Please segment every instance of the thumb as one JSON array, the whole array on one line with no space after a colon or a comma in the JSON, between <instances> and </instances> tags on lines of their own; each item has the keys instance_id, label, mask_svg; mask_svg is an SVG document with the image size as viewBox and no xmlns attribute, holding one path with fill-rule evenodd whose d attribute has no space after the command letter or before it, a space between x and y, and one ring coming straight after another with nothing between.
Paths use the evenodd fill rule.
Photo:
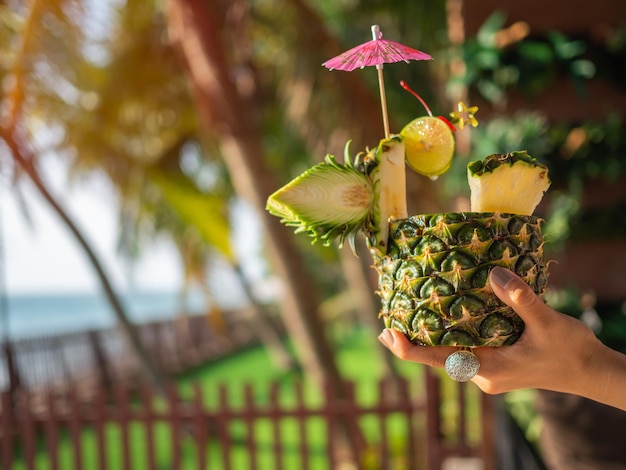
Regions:
<instances>
[{"instance_id":1,"label":"thumb","mask_svg":"<svg viewBox=\"0 0 626 470\"><path fill-rule=\"evenodd\" d=\"M500 267L494 267L491 271L489 277L490 284L494 292L504 303L513 308L518 315L527 323L538 322L551 310L519 276L507 269Z\"/></svg>"}]
</instances>

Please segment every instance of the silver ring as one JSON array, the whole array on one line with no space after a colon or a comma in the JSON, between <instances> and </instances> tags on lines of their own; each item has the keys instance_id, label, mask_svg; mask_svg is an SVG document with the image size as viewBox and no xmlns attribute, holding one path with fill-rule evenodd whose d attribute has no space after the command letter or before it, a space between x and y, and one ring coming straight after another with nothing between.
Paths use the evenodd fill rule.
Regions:
<instances>
[{"instance_id":1,"label":"silver ring","mask_svg":"<svg viewBox=\"0 0 626 470\"><path fill-rule=\"evenodd\" d=\"M445 362L445 371L450 378L458 382L466 382L472 379L478 372L480 367L480 363L477 357L468 349L463 349L448 356Z\"/></svg>"}]
</instances>

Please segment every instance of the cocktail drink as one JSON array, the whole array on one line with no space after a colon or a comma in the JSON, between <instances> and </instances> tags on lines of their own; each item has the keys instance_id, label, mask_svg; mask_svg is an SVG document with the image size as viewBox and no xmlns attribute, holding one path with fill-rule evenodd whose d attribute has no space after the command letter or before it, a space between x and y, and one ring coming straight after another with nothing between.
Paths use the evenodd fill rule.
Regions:
<instances>
[{"instance_id":1,"label":"cocktail drink","mask_svg":"<svg viewBox=\"0 0 626 470\"><path fill-rule=\"evenodd\" d=\"M460 103L457 112L451 113L452 120L434 116L419 95L402 85L421 101L429 115L418 118L406 125L399 134L389 135L388 124L385 118L385 136L376 147L351 156L348 143L345 148L343 165L330 155L321 163L309 169L269 197L266 209L284 223L328 245L337 239L341 246L347 240L355 253L355 238L364 235L379 278L378 293L382 299L380 314L385 326L403 332L412 343L428 346L456 346L464 349L485 346L502 346L514 343L521 335L524 324L514 311L499 300L492 291L488 281L489 271L497 265L512 270L528 283L537 294L543 295L547 279L540 219L532 214L550 185L547 168L523 151L492 155L468 165L467 172L471 196L470 211L408 216L406 197L406 167L429 178L438 177L450 168L455 146L453 132L457 123L461 129L467 123L478 125L474 115L477 109ZM396 53L404 46L385 42L377 29L373 27L374 40L343 54L331 63L333 69L349 63L351 71L362 57L373 58L360 66L377 65L384 118L386 113L382 80L382 62L397 61L397 53L390 59L377 55L393 46ZM467 350L450 356L445 368L452 378L459 381L469 380L478 370L477 358ZM420 61L423 56L409 56Z\"/></svg>"},{"instance_id":2,"label":"cocktail drink","mask_svg":"<svg viewBox=\"0 0 626 470\"><path fill-rule=\"evenodd\" d=\"M405 189L405 159L409 159L404 143L409 137L401 134L381 141L377 148L350 158L347 149L344 165L337 163L333 156L327 156L326 161L310 169L269 197L267 209L286 223L328 245L337 238L342 243L347 239L353 247L357 234L365 235L379 280L378 293L382 299L380 313L385 325L401 331L414 343L431 346L447 345L465 348L510 345L522 334L524 324L511 308L502 303L492 291L488 281L489 272L495 265L511 269L529 284L537 294L543 295L547 279L540 219L532 214L550 184L547 168L524 152L491 155L483 160L468 164L468 178L471 191L471 211L409 216L406 212Z\"/></svg>"}]
</instances>

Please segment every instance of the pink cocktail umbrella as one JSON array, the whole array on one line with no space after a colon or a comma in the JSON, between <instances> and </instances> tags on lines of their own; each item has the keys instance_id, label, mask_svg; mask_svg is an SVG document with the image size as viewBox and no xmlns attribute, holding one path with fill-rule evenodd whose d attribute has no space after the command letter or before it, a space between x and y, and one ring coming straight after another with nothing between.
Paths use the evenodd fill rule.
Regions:
<instances>
[{"instance_id":1,"label":"pink cocktail umbrella","mask_svg":"<svg viewBox=\"0 0 626 470\"><path fill-rule=\"evenodd\" d=\"M411 60L429 60L433 58L428 54L393 41L382 39L382 34L378 25L373 25L371 28L373 39L365 43L355 47L321 64L331 70L335 69L337 70L350 71L367 66L376 66L378 77L384 128L386 138L389 138L389 126L383 75L382 71L384 63L392 63L402 61L408 62Z\"/></svg>"}]
</instances>

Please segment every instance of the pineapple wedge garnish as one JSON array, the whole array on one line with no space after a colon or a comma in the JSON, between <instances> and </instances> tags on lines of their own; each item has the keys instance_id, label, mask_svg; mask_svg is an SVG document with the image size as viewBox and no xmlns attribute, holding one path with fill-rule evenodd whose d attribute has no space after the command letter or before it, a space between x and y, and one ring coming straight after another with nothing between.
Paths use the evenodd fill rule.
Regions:
<instances>
[{"instance_id":1,"label":"pineapple wedge garnish","mask_svg":"<svg viewBox=\"0 0 626 470\"><path fill-rule=\"evenodd\" d=\"M296 227L296 233L305 232L313 238L313 242L320 240L327 246L337 238L341 247L346 239L356 253L355 238L360 231L364 232L370 245L384 254L388 243L389 220L407 217L406 200L405 156L404 145L400 136L393 136L388 139L381 140L378 146L366 153L359 153L353 162L349 154L349 142L344 153L344 164L337 163L332 155L327 155L325 161L311 168L271 195L268 199L266 209L272 214L279 217L286 225Z\"/></svg>"},{"instance_id":2,"label":"pineapple wedge garnish","mask_svg":"<svg viewBox=\"0 0 626 470\"><path fill-rule=\"evenodd\" d=\"M525 151L503 154L493 154L480 161L470 163L467 168L468 174L468 181L471 193L470 206L472 212L495 212L525 215L532 215L551 183L548 177L548 170L546 166L540 164Z\"/></svg>"}]
</instances>

